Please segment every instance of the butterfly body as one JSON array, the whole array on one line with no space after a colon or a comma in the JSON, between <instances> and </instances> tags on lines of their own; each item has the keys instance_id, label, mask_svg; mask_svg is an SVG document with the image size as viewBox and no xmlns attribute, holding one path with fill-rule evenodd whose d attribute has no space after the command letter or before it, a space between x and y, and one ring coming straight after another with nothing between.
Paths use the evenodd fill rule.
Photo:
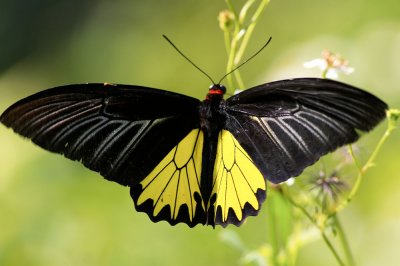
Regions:
<instances>
[{"instance_id":1,"label":"butterfly body","mask_svg":"<svg viewBox=\"0 0 400 266\"><path fill-rule=\"evenodd\" d=\"M257 215L266 196L266 180L279 183L298 175L308 166L314 163L323 155L359 138L359 131L369 131L384 118L387 105L369 93L346 84L330 80L309 78L271 82L261 85L224 99L225 89L222 85L212 85L203 101L183 95L161 90L130 85L92 84L68 85L46 90L23 99L8 108L0 117L1 122L23 136L30 138L36 144L52 152L59 153L70 159L82 162L86 167L99 173L107 179L129 187L136 209L147 213L153 222L165 220L171 224L185 223L191 227L199 224L216 225L241 224L247 216Z\"/></svg>"},{"instance_id":2,"label":"butterfly body","mask_svg":"<svg viewBox=\"0 0 400 266\"><path fill-rule=\"evenodd\" d=\"M218 84L210 85L209 91L204 100L200 103L199 108L200 128L203 133L204 131L204 141L202 155L203 161L202 165L201 188L203 188L201 192L205 206L208 206L208 213L205 217L205 224L215 225L215 220L216 210L214 209L215 197L211 199L212 189L214 185L213 181L215 174L215 164L218 146L218 139L220 132L226 128L227 117L226 108L226 101L223 99L227 89L222 85Z\"/></svg>"}]
</instances>

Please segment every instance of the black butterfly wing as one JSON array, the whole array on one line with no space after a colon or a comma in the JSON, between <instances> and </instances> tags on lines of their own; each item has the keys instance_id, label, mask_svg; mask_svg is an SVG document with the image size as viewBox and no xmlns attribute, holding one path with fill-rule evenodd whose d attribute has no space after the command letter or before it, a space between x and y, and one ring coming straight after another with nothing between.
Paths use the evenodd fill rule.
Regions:
<instances>
[{"instance_id":1,"label":"black butterfly wing","mask_svg":"<svg viewBox=\"0 0 400 266\"><path fill-rule=\"evenodd\" d=\"M181 221L193 224L204 221L204 210L198 211L203 218L193 219L196 213L196 203L192 198L201 201L199 191L189 185L196 185L192 178L191 183L179 189L175 187L176 195L170 195L169 199L179 198L178 192L185 195L189 194L188 190L192 189L193 193L190 200L181 199L181 205L188 205L181 211L180 205L169 206L163 205L156 206L156 201L165 199L164 191L168 189L169 180L173 175L169 173L158 178L158 193L151 187L153 193L143 193L144 189L140 183L190 132L199 128L198 108L200 100L171 92L136 86L101 84L84 84L58 87L43 91L21 100L7 109L0 118L1 122L23 136L29 138L38 145L50 151L62 154L69 159L80 161L88 168L100 173L107 179L131 187L131 193L137 209L148 213L152 221L166 220L173 224ZM176 158L181 160L185 149L179 149L172 161L176 165ZM144 199L143 205L138 204L138 199L141 194L145 194L149 197ZM196 142L190 148L202 150L202 143ZM168 215L173 207L177 208L174 216ZM190 220L183 214L190 209ZM153 211L160 206L164 209L158 212Z\"/></svg>"},{"instance_id":2,"label":"black butterfly wing","mask_svg":"<svg viewBox=\"0 0 400 266\"><path fill-rule=\"evenodd\" d=\"M372 94L346 84L331 80L312 78L299 78L301 79L283 80L264 84L245 91L231 97L226 101L227 122L225 126L227 130L231 132L247 152L257 166L268 180L275 183L280 183L291 177L299 175L303 169L317 161L323 155L343 145L356 141L360 136L358 131L369 131L374 127L384 118L387 105Z\"/></svg>"}]
</instances>

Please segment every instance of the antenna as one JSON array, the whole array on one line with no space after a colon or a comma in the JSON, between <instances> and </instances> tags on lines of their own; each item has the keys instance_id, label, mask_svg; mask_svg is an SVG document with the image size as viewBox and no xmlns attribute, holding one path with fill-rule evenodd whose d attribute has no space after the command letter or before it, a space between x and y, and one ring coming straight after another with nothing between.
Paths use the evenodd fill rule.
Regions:
<instances>
[{"instance_id":1,"label":"antenna","mask_svg":"<svg viewBox=\"0 0 400 266\"><path fill-rule=\"evenodd\" d=\"M176 51L180 54L191 64L206 76L212 83L212 84L216 84L212 78L203 70L195 64L186 56L179 50L176 46L167 36L163 34L162 36L171 44Z\"/></svg>"},{"instance_id":2,"label":"antenna","mask_svg":"<svg viewBox=\"0 0 400 266\"><path fill-rule=\"evenodd\" d=\"M164 39L166 39L171 46L181 55L191 64L207 77L212 83L213 84L219 84L229 75L238 69L251 60L255 57L269 44L273 37L269 37L267 41L260 49L247 59L233 69L227 73L220 79L218 83L215 83L213 79L203 70L194 63L184 54L177 47L167 36L163 34Z\"/></svg>"},{"instance_id":3,"label":"antenna","mask_svg":"<svg viewBox=\"0 0 400 266\"><path fill-rule=\"evenodd\" d=\"M272 37L269 37L269 38L265 44L255 53L251 56L236 67L227 73L219 80L218 84L219 84L229 75L241 67L256 56L269 44L272 39Z\"/></svg>"}]
</instances>

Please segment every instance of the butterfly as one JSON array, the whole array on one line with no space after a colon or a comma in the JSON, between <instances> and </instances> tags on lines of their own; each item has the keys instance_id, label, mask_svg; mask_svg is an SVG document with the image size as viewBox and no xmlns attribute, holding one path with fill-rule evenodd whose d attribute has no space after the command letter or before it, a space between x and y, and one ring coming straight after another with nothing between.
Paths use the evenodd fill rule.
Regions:
<instances>
[{"instance_id":1,"label":"butterfly","mask_svg":"<svg viewBox=\"0 0 400 266\"><path fill-rule=\"evenodd\" d=\"M249 216L257 215L266 196L266 182L279 183L299 175L308 166L316 162L321 156L358 139L362 131L371 131L385 116L386 104L368 92L337 81L314 78L299 78L272 82L257 86L225 99L226 88L219 84L212 85L203 101L184 95L157 89L130 85L96 84L67 85L42 91L19 101L7 109L0 117L1 123L45 149L82 163L88 168L99 173L108 180L130 187L130 193L137 211L145 212L153 222L166 221L172 225L184 223L191 227L199 224L215 226L240 225Z\"/></svg>"}]
</instances>

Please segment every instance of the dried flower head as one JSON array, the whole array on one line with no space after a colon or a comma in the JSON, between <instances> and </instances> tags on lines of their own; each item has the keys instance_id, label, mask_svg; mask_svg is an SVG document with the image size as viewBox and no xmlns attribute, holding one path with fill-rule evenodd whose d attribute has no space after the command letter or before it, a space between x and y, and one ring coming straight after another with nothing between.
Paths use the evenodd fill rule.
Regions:
<instances>
[{"instance_id":1,"label":"dried flower head","mask_svg":"<svg viewBox=\"0 0 400 266\"><path fill-rule=\"evenodd\" d=\"M388 119L389 119L395 122L400 119L400 110L396 109L390 109L389 111L388 109L387 115Z\"/></svg>"},{"instance_id":2,"label":"dried flower head","mask_svg":"<svg viewBox=\"0 0 400 266\"><path fill-rule=\"evenodd\" d=\"M224 10L219 13L218 18L220 28L225 31L226 30L230 27L234 19L234 17L231 11L227 10Z\"/></svg>"},{"instance_id":3,"label":"dried flower head","mask_svg":"<svg viewBox=\"0 0 400 266\"><path fill-rule=\"evenodd\" d=\"M354 70L354 68L348 66L348 60L345 59L339 54L334 53L327 50L323 50L321 54L322 58L318 58L304 63L304 67L309 68L313 68L317 67L323 71L323 77L334 79L338 79L338 72L341 72L347 75L351 74Z\"/></svg>"},{"instance_id":4,"label":"dried flower head","mask_svg":"<svg viewBox=\"0 0 400 266\"><path fill-rule=\"evenodd\" d=\"M333 172L329 175L322 171L321 170L316 177L312 179L312 185L311 190L316 191L317 193L317 199L321 204L323 208L327 208L331 206L337 202L339 197L343 192L349 188L349 186L339 175L336 171Z\"/></svg>"}]
</instances>

